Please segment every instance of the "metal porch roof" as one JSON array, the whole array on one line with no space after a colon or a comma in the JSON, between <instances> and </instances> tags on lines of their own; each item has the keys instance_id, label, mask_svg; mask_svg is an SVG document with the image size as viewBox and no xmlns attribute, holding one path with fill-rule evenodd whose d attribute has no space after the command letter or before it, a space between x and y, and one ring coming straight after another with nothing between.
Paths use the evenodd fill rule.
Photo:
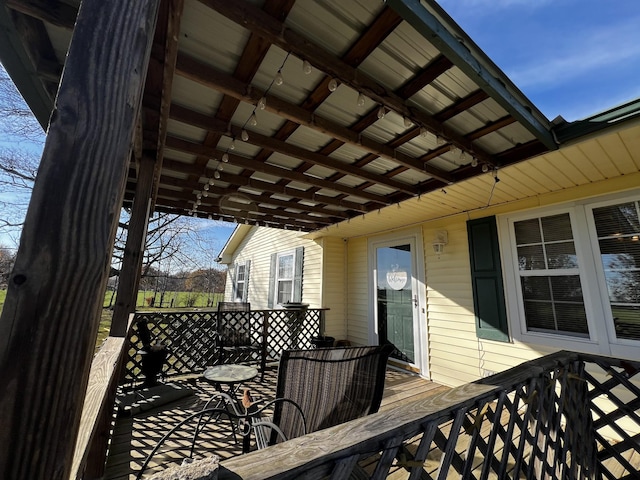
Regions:
<instances>
[{"instance_id":1,"label":"metal porch roof","mask_svg":"<svg viewBox=\"0 0 640 480\"><path fill-rule=\"evenodd\" d=\"M269 0L265 2L214 0L162 1L125 196L125 206L132 202L141 156L156 158L157 174L154 202L156 210L236 222L312 231L449 186L492 169L500 168L556 148L547 120L433 0L322 0ZM0 49L4 64L43 125L47 122L73 27L79 2L4 0L0 20L7 40Z\"/></svg>"}]
</instances>

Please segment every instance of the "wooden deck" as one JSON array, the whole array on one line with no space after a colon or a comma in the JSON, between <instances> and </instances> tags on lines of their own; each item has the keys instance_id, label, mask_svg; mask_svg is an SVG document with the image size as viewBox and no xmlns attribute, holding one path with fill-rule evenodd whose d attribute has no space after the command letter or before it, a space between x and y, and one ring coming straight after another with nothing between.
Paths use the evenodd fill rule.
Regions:
<instances>
[{"instance_id":1,"label":"wooden deck","mask_svg":"<svg viewBox=\"0 0 640 480\"><path fill-rule=\"evenodd\" d=\"M171 428L189 415L202 409L214 390L212 386L197 378L172 381L181 387L191 389L194 394L129 418L118 418L116 423L106 467L105 479L134 479L147 455L157 443ZM380 411L389 410L403 403L428 397L448 389L409 373L391 368L387 370L384 396ZM219 425L208 428L199 435L194 452L194 457L214 453L224 459L234 457L241 454L241 442L236 443L230 429ZM194 425L178 436L173 437L154 457L155 460L145 472L145 478L159 468L164 468L188 456ZM248 382L244 387L250 388L254 398L274 398L277 371L274 367L266 371L264 380Z\"/></svg>"}]
</instances>

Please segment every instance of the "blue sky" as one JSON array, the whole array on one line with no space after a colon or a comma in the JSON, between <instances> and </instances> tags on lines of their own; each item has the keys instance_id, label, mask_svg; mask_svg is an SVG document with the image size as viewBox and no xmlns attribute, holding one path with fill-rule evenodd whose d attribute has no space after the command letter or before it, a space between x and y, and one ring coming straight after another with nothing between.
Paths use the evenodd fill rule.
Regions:
<instances>
[{"instance_id":1,"label":"blue sky","mask_svg":"<svg viewBox=\"0 0 640 480\"><path fill-rule=\"evenodd\" d=\"M559 115L570 121L584 118L640 97L640 0L438 0L438 2L475 42L550 120Z\"/></svg>"}]
</instances>

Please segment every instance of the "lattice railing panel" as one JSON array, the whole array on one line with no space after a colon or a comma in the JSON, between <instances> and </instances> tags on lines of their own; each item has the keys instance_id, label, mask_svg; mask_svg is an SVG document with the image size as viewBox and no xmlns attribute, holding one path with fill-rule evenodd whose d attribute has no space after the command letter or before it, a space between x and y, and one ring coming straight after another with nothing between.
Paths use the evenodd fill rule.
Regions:
<instances>
[{"instance_id":1,"label":"lattice railing panel","mask_svg":"<svg viewBox=\"0 0 640 480\"><path fill-rule=\"evenodd\" d=\"M224 462L224 466L242 478L258 475L274 479L307 478L361 478L458 479L565 479L636 478L639 469L640 395L637 379L640 364L565 352L559 352L524 364L500 374L423 399L400 405L392 411L385 411L278 445L278 450L257 452ZM619 433L619 440L613 443L609 434L613 431ZM599 366L600 375L593 373L594 366Z\"/></svg>"},{"instance_id":2,"label":"lattice railing panel","mask_svg":"<svg viewBox=\"0 0 640 480\"><path fill-rule=\"evenodd\" d=\"M233 350L226 348L222 356L218 335L224 327L239 333L248 329L252 342L259 344L265 340L266 360L278 360L284 349L299 348L311 348L311 337L319 335L324 317L324 311L319 309L306 310L256 310L248 312L223 312L222 324L218 325L218 311L168 311L136 312L130 332L130 343L126 363L125 381L136 383L145 379L142 373L142 356L139 352L143 349L143 343L140 337L139 323L147 324L151 344L164 345L168 348L168 357L161 372L165 377L203 372L206 367L220 363L242 363L259 361L260 352L239 349Z\"/></svg>"},{"instance_id":3,"label":"lattice railing panel","mask_svg":"<svg viewBox=\"0 0 640 480\"><path fill-rule=\"evenodd\" d=\"M640 467L640 363L623 360L616 360L604 357L584 356L587 366L584 377L588 383L588 400L591 404L594 420L594 435L598 451L597 455L602 479L638 478Z\"/></svg>"}]
</instances>

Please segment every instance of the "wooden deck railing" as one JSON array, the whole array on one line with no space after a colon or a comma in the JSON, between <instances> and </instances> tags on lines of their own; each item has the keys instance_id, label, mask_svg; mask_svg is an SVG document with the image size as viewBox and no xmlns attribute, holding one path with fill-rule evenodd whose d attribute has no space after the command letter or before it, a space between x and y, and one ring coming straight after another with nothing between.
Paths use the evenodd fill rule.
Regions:
<instances>
[{"instance_id":1,"label":"wooden deck railing","mask_svg":"<svg viewBox=\"0 0 640 480\"><path fill-rule=\"evenodd\" d=\"M640 405L640 391L637 386L640 363L567 352L561 352L523 364L505 372L393 410L376 414L223 462L222 467L244 479L348 478L355 473L360 478L384 479L399 469L408 470L410 479L439 478L500 478L605 479L622 478L624 470L632 478L638 468L640 419L636 413Z\"/></svg>"},{"instance_id":2,"label":"wooden deck railing","mask_svg":"<svg viewBox=\"0 0 640 480\"><path fill-rule=\"evenodd\" d=\"M103 474L112 421L114 416L114 406L119 377L119 368L125 349L126 339L122 337L108 337L100 348L93 360L90 373L72 465L70 480L100 478Z\"/></svg>"},{"instance_id":3,"label":"wooden deck railing","mask_svg":"<svg viewBox=\"0 0 640 480\"><path fill-rule=\"evenodd\" d=\"M219 347L215 337L220 328L216 310L164 311L139 311L135 313L129 337L129 347L125 360L125 378L127 382L136 383L143 379L141 371L141 357L138 353L143 347L138 328L139 323L147 324L149 330L152 344L166 345L169 355L162 372L165 377L199 373L207 367L221 362ZM325 309L307 309L305 310L253 310L249 312L225 312L226 321L233 323L235 317L250 316L249 322L256 340L266 332L264 342L266 357L273 360L278 359L284 349L311 348L311 338L320 334L323 330ZM242 361L234 357L233 361Z\"/></svg>"}]
</instances>

